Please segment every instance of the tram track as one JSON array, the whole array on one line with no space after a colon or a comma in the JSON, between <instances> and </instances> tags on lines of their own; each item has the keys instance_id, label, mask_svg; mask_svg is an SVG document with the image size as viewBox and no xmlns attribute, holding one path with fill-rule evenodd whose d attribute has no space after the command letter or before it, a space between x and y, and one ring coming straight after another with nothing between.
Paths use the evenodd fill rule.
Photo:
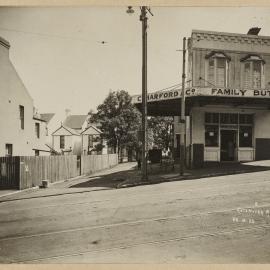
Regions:
<instances>
[{"instance_id":1,"label":"tram track","mask_svg":"<svg viewBox=\"0 0 270 270\"><path fill-rule=\"evenodd\" d=\"M253 227L233 229L234 230L225 230L214 233L204 233L191 235L187 236L172 238L154 241L144 241L139 243L133 244L123 245L115 247L106 248L100 249L93 249L88 251L62 254L55 256L42 257L28 260L23 260L13 261L13 263L39 263L46 260L54 260L62 258L72 257L85 255L98 252L98 253L111 251L115 250L128 249L144 245L155 245L172 242L182 241L192 239L208 237L217 237L229 234L244 232L246 232L254 230L264 230L270 228L270 223L269 225L253 226Z\"/></svg>"},{"instance_id":2,"label":"tram track","mask_svg":"<svg viewBox=\"0 0 270 270\"><path fill-rule=\"evenodd\" d=\"M34 201L33 208L29 201L15 202L10 202L0 205L0 222L3 234L0 240L0 261L16 263L41 263L64 259L70 257L83 256L91 260L93 252L102 257L108 251L111 255L112 250L130 249L140 247L137 251L143 248L143 245L152 245L152 250L161 249L161 244L186 240L188 245L201 242L200 237L205 238L207 243L216 241L229 243L226 238L216 238L223 235L233 235L233 239L238 239L237 232L241 232L252 237L253 232L257 236L269 234L270 224L270 217L260 217L255 215L255 224L234 222L233 217L237 216L241 218L248 214L236 212L240 208L270 209L269 188L269 180L251 182L251 178L231 185L231 180L227 183L223 180L221 187L216 180L212 185L208 186L211 181L206 181L207 185L195 185L191 182L178 185L164 185L165 191L161 188L140 188L141 192L136 189L128 189L123 192L112 192L94 193L90 196L59 197L59 199Z\"/></svg>"},{"instance_id":3,"label":"tram track","mask_svg":"<svg viewBox=\"0 0 270 270\"><path fill-rule=\"evenodd\" d=\"M237 209L238 211L239 207L235 208L225 209L214 211L203 212L192 214L188 214L175 215L151 218L124 222L111 223L107 224L98 225L94 225L82 227L56 231L41 233L36 234L26 235L11 237L0 238L0 242L2 242L12 240L25 239L30 238L47 236L59 234L63 233L67 233L100 229L104 229L109 228L123 226L136 225L146 223L154 222L167 221L187 218L204 216L208 216L210 215L234 212L237 214ZM267 207L269 207L270 209L270 203L266 204L264 204L260 205L260 209Z\"/></svg>"}]
</instances>

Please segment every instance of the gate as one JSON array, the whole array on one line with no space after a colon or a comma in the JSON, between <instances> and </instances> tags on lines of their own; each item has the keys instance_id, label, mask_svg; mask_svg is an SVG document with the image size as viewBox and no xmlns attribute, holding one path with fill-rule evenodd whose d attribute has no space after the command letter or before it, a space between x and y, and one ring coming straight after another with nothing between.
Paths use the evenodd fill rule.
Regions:
<instances>
[{"instance_id":1,"label":"gate","mask_svg":"<svg viewBox=\"0 0 270 270\"><path fill-rule=\"evenodd\" d=\"M0 157L0 189L14 188L18 189L19 187L20 167L20 157Z\"/></svg>"}]
</instances>

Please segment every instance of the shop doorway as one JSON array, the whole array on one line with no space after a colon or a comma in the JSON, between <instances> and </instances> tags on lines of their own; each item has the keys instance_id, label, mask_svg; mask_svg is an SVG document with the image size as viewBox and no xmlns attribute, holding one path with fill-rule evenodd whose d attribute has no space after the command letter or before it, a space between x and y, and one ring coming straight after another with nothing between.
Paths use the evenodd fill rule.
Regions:
<instances>
[{"instance_id":1,"label":"shop doorway","mask_svg":"<svg viewBox=\"0 0 270 270\"><path fill-rule=\"evenodd\" d=\"M236 161L236 155L237 137L237 131L235 130L222 130L220 131L221 139L221 153L220 160L223 161Z\"/></svg>"}]
</instances>

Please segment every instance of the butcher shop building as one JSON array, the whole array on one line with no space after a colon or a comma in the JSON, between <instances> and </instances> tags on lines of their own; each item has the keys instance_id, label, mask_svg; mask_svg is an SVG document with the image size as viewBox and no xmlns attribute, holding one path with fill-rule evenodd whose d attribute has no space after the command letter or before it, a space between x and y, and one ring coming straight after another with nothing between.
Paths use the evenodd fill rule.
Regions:
<instances>
[{"instance_id":1,"label":"butcher shop building","mask_svg":"<svg viewBox=\"0 0 270 270\"><path fill-rule=\"evenodd\" d=\"M185 137L186 151L186 163L192 167L201 167L206 162L249 161L255 160L270 159L270 36L259 36L259 28L251 28L247 34L239 34L209 31L193 30L188 42L187 81L185 92L186 118L186 133ZM175 151L179 150L180 126L181 90L176 89L165 91L160 91L148 94L148 115L174 115L174 143ZM133 96L133 101L140 109L141 103L141 96Z\"/></svg>"}]
</instances>

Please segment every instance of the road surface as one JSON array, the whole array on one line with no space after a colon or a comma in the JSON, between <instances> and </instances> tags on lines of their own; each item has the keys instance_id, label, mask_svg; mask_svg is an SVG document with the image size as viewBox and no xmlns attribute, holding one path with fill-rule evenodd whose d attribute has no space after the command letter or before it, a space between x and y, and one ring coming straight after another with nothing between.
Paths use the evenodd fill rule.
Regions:
<instances>
[{"instance_id":1,"label":"road surface","mask_svg":"<svg viewBox=\"0 0 270 270\"><path fill-rule=\"evenodd\" d=\"M0 263L7 263L270 263L270 171L265 171L251 173L173 182L122 189L112 189L87 192L78 192L59 195L31 198L34 192L20 200L14 195L12 200L0 202Z\"/></svg>"}]
</instances>

